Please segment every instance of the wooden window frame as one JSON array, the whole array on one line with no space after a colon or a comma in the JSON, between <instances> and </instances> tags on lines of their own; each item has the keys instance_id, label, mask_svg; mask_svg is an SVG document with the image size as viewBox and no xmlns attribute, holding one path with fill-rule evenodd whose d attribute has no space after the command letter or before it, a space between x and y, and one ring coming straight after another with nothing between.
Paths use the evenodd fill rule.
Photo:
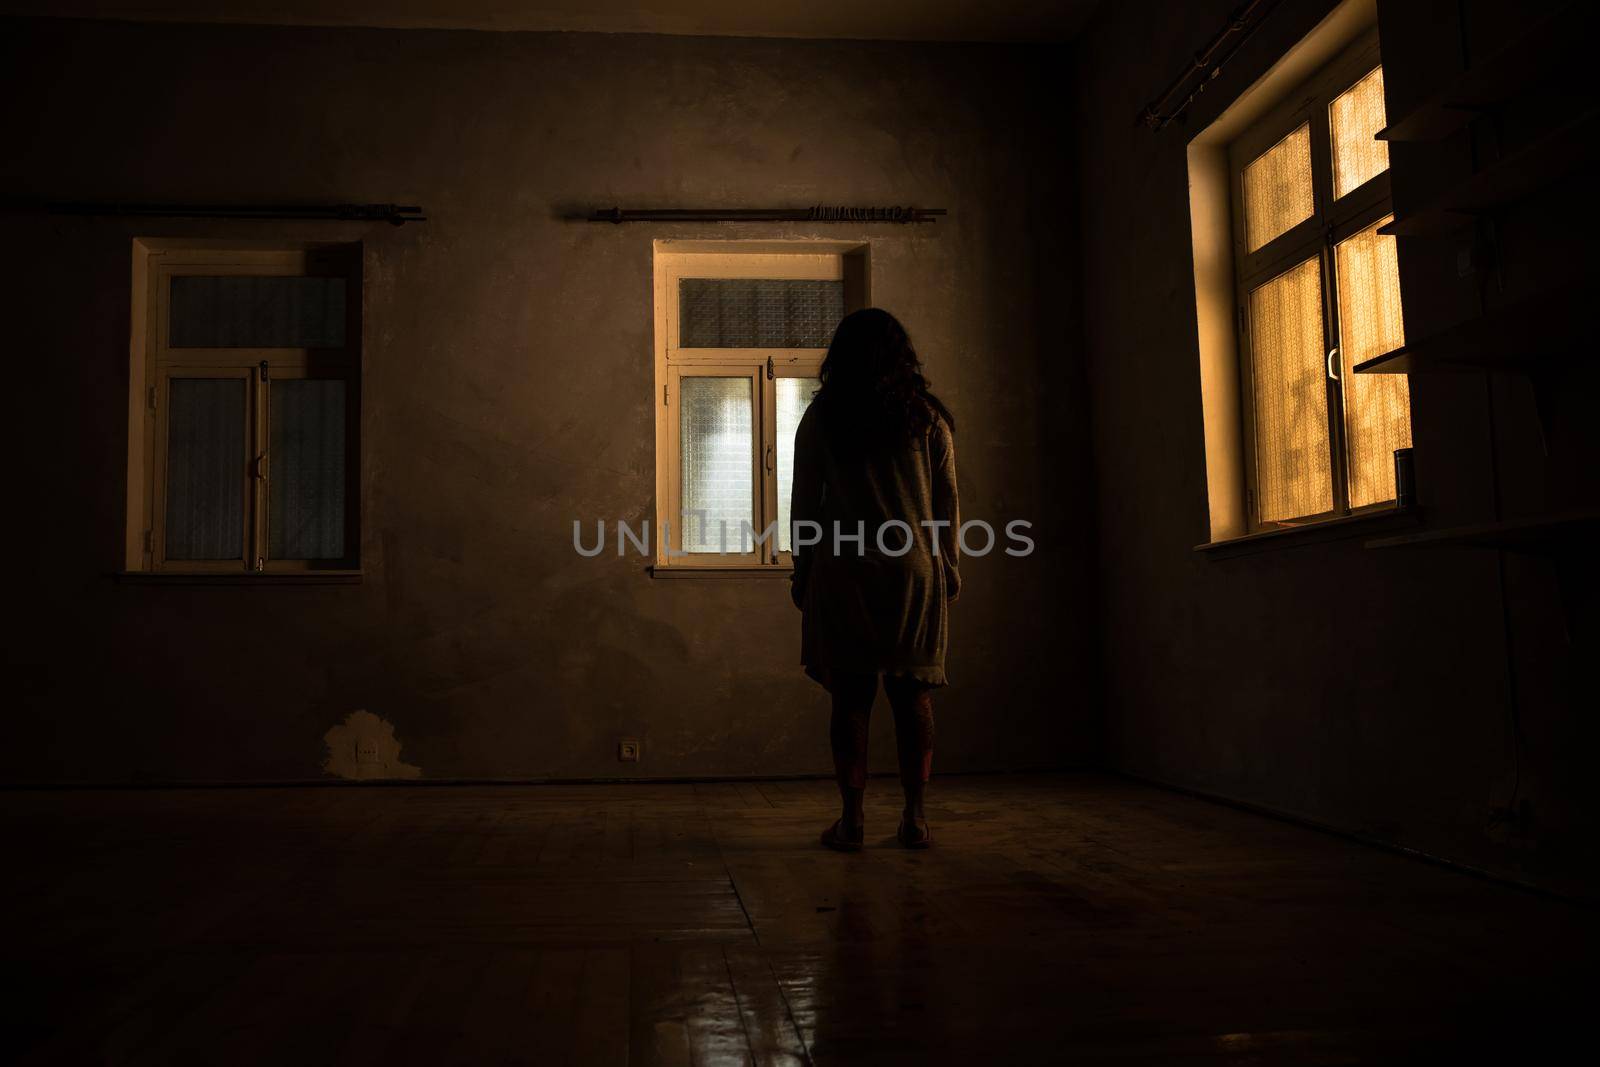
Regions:
<instances>
[{"instance_id":1,"label":"wooden window frame","mask_svg":"<svg viewBox=\"0 0 1600 1067\"><path fill-rule=\"evenodd\" d=\"M1325 512L1278 521L1260 519L1251 328L1248 299L1253 290L1312 258L1318 259L1321 276L1325 365L1340 342L1335 246L1393 213L1389 168L1334 200L1330 108L1335 99L1382 64L1377 31L1369 30L1247 128L1228 147L1228 159L1238 350L1246 519L1250 533L1289 528L1394 509L1393 499L1353 509L1349 507L1349 482L1342 381L1325 373L1333 507ZM1304 124L1309 123L1314 204L1311 216L1253 252L1248 250L1243 205L1243 173L1246 166Z\"/></svg>"},{"instance_id":2,"label":"wooden window frame","mask_svg":"<svg viewBox=\"0 0 1600 1067\"><path fill-rule=\"evenodd\" d=\"M276 575L359 573L361 293L361 246L352 244L254 247L144 239L135 242L132 343L130 361L127 570L173 575L222 575L242 573ZM224 560L170 560L166 558L166 458L171 379L184 377L241 378L246 381L246 418L241 460L245 469L241 556ZM345 479L345 556L335 560L274 559L270 557L270 406L273 380L338 379L345 383L346 423ZM337 349L287 348L173 348L169 343L171 279L183 276L316 276L345 278L345 346Z\"/></svg>"},{"instance_id":3,"label":"wooden window frame","mask_svg":"<svg viewBox=\"0 0 1600 1067\"><path fill-rule=\"evenodd\" d=\"M656 506L652 537L656 570L681 574L771 576L792 570L792 553L778 550L776 537L749 552L675 554L682 550L681 512L680 403L682 378L698 376L750 377L753 425L751 463L755 527L758 533L777 521L776 380L784 377L816 378L826 355L826 348L686 348L679 345L679 285L688 278L808 279L844 282L845 313L868 305L865 246L821 242L658 242L655 254L655 314ZM737 549L739 531L729 531L730 545Z\"/></svg>"}]
</instances>

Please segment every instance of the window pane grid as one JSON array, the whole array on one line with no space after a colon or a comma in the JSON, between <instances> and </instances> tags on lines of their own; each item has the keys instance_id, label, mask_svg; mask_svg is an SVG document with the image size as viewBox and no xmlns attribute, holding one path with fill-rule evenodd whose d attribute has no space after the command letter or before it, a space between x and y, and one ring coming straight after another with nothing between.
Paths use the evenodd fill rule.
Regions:
<instances>
[{"instance_id":1,"label":"window pane grid","mask_svg":"<svg viewBox=\"0 0 1600 1067\"><path fill-rule=\"evenodd\" d=\"M1396 241L1375 232L1393 217L1380 179L1389 169L1387 144L1375 138L1386 124L1383 71L1372 52L1352 52L1316 77L1284 109L1322 108L1238 171L1234 205L1246 256L1235 258L1243 308L1241 356L1245 361L1250 462L1253 472L1251 523L1292 523L1379 506L1395 499L1393 451L1411 445L1408 379L1402 375L1357 375L1354 366L1404 345ZM1359 233L1336 240L1304 232L1321 209L1337 229L1358 218ZM1284 127L1246 133L1246 143L1260 145ZM1255 254L1270 245L1274 250L1270 266ZM1280 236L1305 233L1290 249Z\"/></svg>"},{"instance_id":2,"label":"window pane grid","mask_svg":"<svg viewBox=\"0 0 1600 1067\"><path fill-rule=\"evenodd\" d=\"M1358 81L1333 101L1329 109L1332 154L1334 198L1340 198L1387 170L1389 165L1387 142L1376 140L1376 135L1386 124L1382 67L1378 67Z\"/></svg>"},{"instance_id":3,"label":"window pane grid","mask_svg":"<svg viewBox=\"0 0 1600 1067\"><path fill-rule=\"evenodd\" d=\"M734 278L685 278L679 282L679 348L826 348L843 314L843 281L832 280Z\"/></svg>"},{"instance_id":4,"label":"window pane grid","mask_svg":"<svg viewBox=\"0 0 1600 1067\"><path fill-rule=\"evenodd\" d=\"M678 520L683 550L692 554L739 552L744 525L755 526L752 468L754 449L754 399L751 377L684 376L680 380L679 421L680 439L681 505Z\"/></svg>"},{"instance_id":5,"label":"window pane grid","mask_svg":"<svg viewBox=\"0 0 1600 1067\"><path fill-rule=\"evenodd\" d=\"M1243 195L1247 247L1253 252L1312 216L1314 209L1310 131L1310 123L1304 123L1281 141L1246 166L1243 173Z\"/></svg>"},{"instance_id":6,"label":"window pane grid","mask_svg":"<svg viewBox=\"0 0 1600 1067\"><path fill-rule=\"evenodd\" d=\"M346 330L345 279L340 277L179 275L171 278L168 328L170 348L343 348Z\"/></svg>"},{"instance_id":7,"label":"window pane grid","mask_svg":"<svg viewBox=\"0 0 1600 1067\"><path fill-rule=\"evenodd\" d=\"M159 536L150 541L146 565L157 569L215 571L228 567L290 570L352 558L356 549L346 536L355 487L348 468L357 429L350 412L359 360L349 316L357 296L347 275L301 274L314 254L290 250L225 254L171 250L171 260L151 264L157 279L148 311L157 327L145 355L147 374L154 374L164 390L149 411L160 462L149 487L153 516L141 516ZM319 378L304 377L310 349L328 366Z\"/></svg>"},{"instance_id":8,"label":"window pane grid","mask_svg":"<svg viewBox=\"0 0 1600 1067\"><path fill-rule=\"evenodd\" d=\"M244 439L246 420L246 379L236 378L171 378L169 388L164 525L165 559L188 561L239 559L243 557L244 487Z\"/></svg>"},{"instance_id":9,"label":"window pane grid","mask_svg":"<svg viewBox=\"0 0 1600 1067\"><path fill-rule=\"evenodd\" d=\"M1324 334L1320 259L1312 258L1250 292L1248 309L1252 347L1253 408L1259 521L1285 521L1328 512L1334 508L1323 340Z\"/></svg>"},{"instance_id":10,"label":"window pane grid","mask_svg":"<svg viewBox=\"0 0 1600 1067\"><path fill-rule=\"evenodd\" d=\"M794 437L800 421L821 383L819 379L810 377L802 378L786 377L777 379L775 396L776 456L778 548L781 553L791 551L791 499L794 470Z\"/></svg>"},{"instance_id":11,"label":"window pane grid","mask_svg":"<svg viewBox=\"0 0 1600 1067\"><path fill-rule=\"evenodd\" d=\"M310 560L338 559L345 556L346 414L345 381L334 379L284 379L271 382L269 410L269 460L268 557L275 559Z\"/></svg>"},{"instance_id":12,"label":"window pane grid","mask_svg":"<svg viewBox=\"0 0 1600 1067\"><path fill-rule=\"evenodd\" d=\"M789 257L781 253L663 256L656 263L657 290L665 304L657 319L658 437L667 451L658 453L657 478L662 490L660 520L673 526L657 557L657 566L768 569L781 565L780 554L793 551L790 508L795 472L794 440L800 421L820 386L817 374L855 284L842 257L804 252ZM771 536L757 545L746 530Z\"/></svg>"},{"instance_id":13,"label":"window pane grid","mask_svg":"<svg viewBox=\"0 0 1600 1067\"><path fill-rule=\"evenodd\" d=\"M1396 238L1376 233L1388 217L1335 246L1341 365L1349 505L1355 509L1395 498L1393 451L1411 445L1408 378L1400 374L1355 374L1354 365L1404 345L1404 335L1398 276Z\"/></svg>"}]
</instances>

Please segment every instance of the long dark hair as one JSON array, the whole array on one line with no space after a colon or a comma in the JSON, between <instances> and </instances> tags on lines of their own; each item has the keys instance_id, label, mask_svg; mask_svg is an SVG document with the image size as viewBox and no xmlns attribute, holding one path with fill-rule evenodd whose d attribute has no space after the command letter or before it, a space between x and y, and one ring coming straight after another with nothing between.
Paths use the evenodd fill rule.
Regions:
<instances>
[{"instance_id":1,"label":"long dark hair","mask_svg":"<svg viewBox=\"0 0 1600 1067\"><path fill-rule=\"evenodd\" d=\"M895 446L921 434L941 418L952 431L956 421L947 406L932 393L906 330L892 314L879 308L865 308L847 315L836 329L819 373L822 386L815 398L833 441L862 452Z\"/></svg>"}]
</instances>

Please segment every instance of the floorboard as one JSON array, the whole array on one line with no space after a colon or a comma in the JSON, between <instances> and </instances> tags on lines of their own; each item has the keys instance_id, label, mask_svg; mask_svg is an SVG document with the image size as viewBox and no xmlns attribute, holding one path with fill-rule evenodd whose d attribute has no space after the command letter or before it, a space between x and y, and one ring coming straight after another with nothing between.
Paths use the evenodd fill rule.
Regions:
<instances>
[{"instance_id":1,"label":"floorboard","mask_svg":"<svg viewBox=\"0 0 1600 1067\"><path fill-rule=\"evenodd\" d=\"M914 853L896 848L893 781L871 790L867 849L841 856L814 845L832 815L827 785L809 782L672 785L512 786L10 792L0 822L15 858L3 894L13 992L5 1007L7 1060L29 1064L496 1063L634 1065L979 1063L1256 1064L1361 1063L1509 1054L1530 1063L1577 1033L1591 1001L1600 922L1586 909L1245 812L1100 775L958 777L934 783L930 813L936 848Z\"/></svg>"}]
</instances>

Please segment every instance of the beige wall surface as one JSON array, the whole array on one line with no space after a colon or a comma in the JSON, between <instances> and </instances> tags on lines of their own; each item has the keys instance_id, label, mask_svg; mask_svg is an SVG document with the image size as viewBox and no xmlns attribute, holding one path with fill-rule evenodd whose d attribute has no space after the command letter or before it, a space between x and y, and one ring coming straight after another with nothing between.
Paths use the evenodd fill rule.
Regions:
<instances>
[{"instance_id":1,"label":"beige wall surface","mask_svg":"<svg viewBox=\"0 0 1600 1067\"><path fill-rule=\"evenodd\" d=\"M8 354L28 371L12 393L15 583L1 777L10 782L371 778L375 766L425 778L741 775L826 772L826 696L798 670L798 619L781 581L652 581L639 557L580 559L570 546L573 519L639 522L653 516L651 247L654 238L826 238L870 241L874 299L907 321L937 389L956 411L963 508L972 518L1034 520L1040 554L970 560L953 623L950 689L939 698L941 770L1075 765L1090 760L1098 680L1084 416L1070 280L1054 220L1067 208L1068 159L1043 124L1063 88L1059 54L1020 47L126 24L12 21L2 44L8 106L0 120L0 187L22 199L249 203L380 201L423 204L431 221L417 225L170 221L7 213ZM364 242L361 585L257 588L135 585L114 579L122 558L132 240L137 236ZM782 206L821 203L945 206L952 214L932 226L610 226L568 219L597 206ZM618 764L618 738L640 738L642 762Z\"/></svg>"}]
</instances>

